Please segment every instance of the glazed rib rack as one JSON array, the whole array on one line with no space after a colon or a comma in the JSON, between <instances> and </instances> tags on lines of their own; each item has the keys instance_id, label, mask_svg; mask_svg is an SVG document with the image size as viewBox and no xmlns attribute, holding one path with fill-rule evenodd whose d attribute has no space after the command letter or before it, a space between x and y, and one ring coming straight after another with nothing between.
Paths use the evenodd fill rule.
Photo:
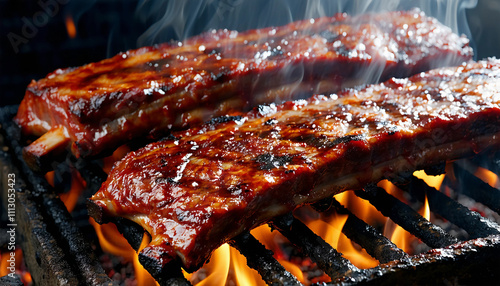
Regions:
<instances>
[{"instance_id":1,"label":"glazed rib rack","mask_svg":"<svg viewBox=\"0 0 500 286\"><path fill-rule=\"evenodd\" d=\"M270 224L314 261L333 280L326 285L350 284L391 284L403 281L416 284L445 283L449 281L461 284L486 283L500 279L496 266L500 261L500 222L480 216L455 200L436 190L410 174L399 174L390 179L415 200L422 200L427 193L431 211L456 225L468 233L466 239L458 238L443 228L424 219L408 205L389 195L386 191L373 185L355 191L356 195L367 200L384 214L424 242L431 250L425 253L411 256L400 249L378 231L353 215L349 210L334 199L329 199L313 205L319 212L335 212L348 215L343 231L351 240L361 246L381 263L377 267L364 270L357 268L291 214L276 218ZM85 235L88 231L78 220L78 215L67 211L58 196L57 191L49 185L44 177L32 172L20 159L22 148L26 143L11 120L16 110L16 106L1 109L1 121L3 138L1 156L3 168L2 179L8 173L15 172L17 180L17 204L19 231L22 238L21 245L29 269L35 282L41 285L112 285L116 283L107 277L96 258L99 254L91 245L92 241ZM472 164L486 167L497 174L500 169L500 153L496 150L487 150L472 158L451 163L458 182L449 186L498 214L500 210L500 190L491 187L470 173L467 167ZM230 244L241 252L246 258L250 267L255 268L269 285L300 285L296 278L284 269L264 246L247 232L231 240ZM83 193L83 197L92 195L106 177L99 162L86 159L76 159L68 155L65 161L56 168L61 173L69 169L77 169L86 182L86 189ZM173 265L164 269L157 269L154 264L145 263L146 267L161 285L190 285L181 275L180 268ZM133 247L137 247L142 238L143 230L124 221L114 221ZM426 172L443 172L444 168L438 167Z\"/></svg>"},{"instance_id":2,"label":"glazed rib rack","mask_svg":"<svg viewBox=\"0 0 500 286\"><path fill-rule=\"evenodd\" d=\"M34 168L43 168L45 159L68 147L76 157L100 156L129 140L140 137L158 138L173 130L199 124L214 117L249 109L261 103L279 102L360 84L372 83L395 76L404 77L439 66L459 64L472 58L472 51L465 37L456 35L447 27L417 9L409 11L362 15L351 17L345 14L311 20L294 22L282 27L253 30L239 33L227 30L208 32L179 43L167 43L125 52L108 59L76 68L58 69L42 79L30 83L15 119L26 135L41 136L26 148L26 160Z\"/></svg>"}]
</instances>

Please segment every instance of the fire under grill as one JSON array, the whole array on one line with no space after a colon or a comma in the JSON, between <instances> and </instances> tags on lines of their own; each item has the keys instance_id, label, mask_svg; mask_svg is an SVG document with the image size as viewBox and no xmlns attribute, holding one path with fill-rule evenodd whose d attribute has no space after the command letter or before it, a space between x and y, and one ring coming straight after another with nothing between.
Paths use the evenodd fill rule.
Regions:
<instances>
[{"instance_id":1,"label":"fire under grill","mask_svg":"<svg viewBox=\"0 0 500 286\"><path fill-rule=\"evenodd\" d=\"M432 212L467 234L465 239L427 220L411 207L376 185L368 185L362 190L355 190L355 195L371 204L384 215L425 243L429 250L421 254L411 255L399 248L379 231L359 218L333 197L310 206L320 213L335 213L347 216L342 232L353 242L365 249L368 254L379 261L380 265L367 269L360 269L353 264L292 214L276 218L269 223L272 229L277 230L310 259L332 280L324 285L377 284L467 284L490 283L499 279L500 251L500 222L483 216L429 185L409 172L390 176L389 180L414 201L427 201ZM88 217L85 202L99 187L107 175L99 161L78 160L70 156L54 158L53 169L75 169L86 183L71 214L45 176L33 172L22 161L22 147L27 144L12 119L17 110L16 105L0 109L1 137L0 161L4 206L8 174L15 174L17 238L27 266L36 285L117 285L105 271L98 258L100 249L94 245L95 236L93 228L88 224ZM444 182L457 193L479 203L497 216L500 212L500 191L486 183L471 173L469 163L484 167L498 174L500 170L500 152L488 150L470 159L451 163L454 181ZM248 266L256 270L268 285L301 285L297 278L289 272L273 257L273 253L248 232L233 239L229 244L246 257ZM139 260L160 285L191 285L177 265L161 266L140 256ZM144 232L142 228L126 220L116 220L115 224L134 249L139 249ZM427 174L439 174L449 171L445 163L425 170Z\"/></svg>"}]
</instances>

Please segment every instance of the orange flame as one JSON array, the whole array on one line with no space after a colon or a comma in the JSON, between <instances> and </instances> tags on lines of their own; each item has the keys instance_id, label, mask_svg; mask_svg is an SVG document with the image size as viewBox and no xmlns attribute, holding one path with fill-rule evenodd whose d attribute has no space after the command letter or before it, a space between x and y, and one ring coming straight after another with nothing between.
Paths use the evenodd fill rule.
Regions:
<instances>
[{"instance_id":1,"label":"orange flame","mask_svg":"<svg viewBox=\"0 0 500 286\"><path fill-rule=\"evenodd\" d=\"M414 176L423 180L426 184L439 190L445 177L445 174L434 176L427 175L424 170L418 170L420 171L415 171L413 174Z\"/></svg>"},{"instance_id":2,"label":"orange flame","mask_svg":"<svg viewBox=\"0 0 500 286\"><path fill-rule=\"evenodd\" d=\"M404 251L409 254L413 254L413 249L412 245L418 241L418 240L415 236L408 232L400 226L395 224L392 220L388 219L386 224L384 227L384 235L390 238L391 241ZM430 222L430 209L427 196L426 194L424 204L419 213L423 217Z\"/></svg>"},{"instance_id":3,"label":"orange flame","mask_svg":"<svg viewBox=\"0 0 500 286\"><path fill-rule=\"evenodd\" d=\"M54 171L50 171L45 174L45 177L50 186L54 187L55 186L54 181L55 177L55 173Z\"/></svg>"},{"instance_id":4,"label":"orange flame","mask_svg":"<svg viewBox=\"0 0 500 286\"><path fill-rule=\"evenodd\" d=\"M391 182L387 180L382 180L376 185L384 189L389 194L395 197L399 200L403 202L406 202L406 199L403 191L396 186Z\"/></svg>"},{"instance_id":5,"label":"orange flame","mask_svg":"<svg viewBox=\"0 0 500 286\"><path fill-rule=\"evenodd\" d=\"M426 195L423 209L420 213L426 220L430 221L430 208L427 195Z\"/></svg>"},{"instance_id":6,"label":"orange flame","mask_svg":"<svg viewBox=\"0 0 500 286\"><path fill-rule=\"evenodd\" d=\"M384 228L384 234L387 238L388 236L392 242L397 246L404 251L408 253L412 251L411 250L410 246L412 241L417 239L415 237L405 230L400 226L394 223L392 220L388 219L386 224Z\"/></svg>"},{"instance_id":7,"label":"orange flame","mask_svg":"<svg viewBox=\"0 0 500 286\"><path fill-rule=\"evenodd\" d=\"M203 268L192 274L184 273L185 277L189 280L195 285L199 286L210 285L225 285L229 271L230 267L230 246L227 244L222 245L222 246L215 250L211 257L209 262L203 266Z\"/></svg>"},{"instance_id":8,"label":"orange flame","mask_svg":"<svg viewBox=\"0 0 500 286\"><path fill-rule=\"evenodd\" d=\"M27 271L23 265L23 253L21 249L17 248L12 252L8 251L0 253L0 277L6 276L6 275L10 274L13 269L10 267L13 267L15 271L14 273L19 275L21 278L21 282L25 285L29 285L32 281L31 274Z\"/></svg>"},{"instance_id":9,"label":"orange flame","mask_svg":"<svg viewBox=\"0 0 500 286\"><path fill-rule=\"evenodd\" d=\"M101 225L97 223L90 217L89 221L93 226L99 239L100 246L104 251L113 255L122 257L128 262L132 261L134 266L135 274L137 285L159 285L144 267L139 263L138 255L128 242L119 232L114 224L105 224ZM149 240L147 235L145 233L139 250L146 246Z\"/></svg>"},{"instance_id":10,"label":"orange flame","mask_svg":"<svg viewBox=\"0 0 500 286\"><path fill-rule=\"evenodd\" d=\"M341 204L347 208L355 215L362 220L371 225L379 224L383 224L386 218L371 204L367 201L362 199L357 196L351 191L347 191L334 196L337 201Z\"/></svg>"},{"instance_id":11,"label":"orange flame","mask_svg":"<svg viewBox=\"0 0 500 286\"><path fill-rule=\"evenodd\" d=\"M73 19L69 14L65 19L65 23L68 35L71 38L75 38L77 33L76 27Z\"/></svg>"},{"instance_id":12,"label":"orange flame","mask_svg":"<svg viewBox=\"0 0 500 286\"><path fill-rule=\"evenodd\" d=\"M185 277L195 286L218 285L265 285L265 283L257 272L248 266L246 258L228 244L224 244L213 253L209 262L199 270L193 273L183 272ZM356 266L363 269L374 267L380 262L370 256L366 251L346 237L341 231L348 217L347 215L331 214L320 214L316 213L310 215L311 219L304 221L309 228L341 253ZM370 224L385 224L384 234L392 240L395 244L406 252L411 253L411 244L418 239L385 217L370 203L358 197L352 192L345 192L334 196L340 203L348 208L360 218ZM263 225L252 230L251 234L267 248L274 252L274 256L282 266L296 277L303 285L308 285L314 282L329 282L330 278L325 275L317 277L313 281L309 281L302 269L299 261L290 261L289 254L284 253L282 247L286 243L290 243L278 232L274 231L267 225ZM144 270L138 261L137 255L112 224L101 226L92 221L97 233L103 249L108 252L135 262L136 274L138 285L149 285L153 280L148 272ZM379 183L386 191L404 202L403 192L398 188L388 181L384 180ZM124 147L105 160L109 161L104 165L111 169L111 163L122 157L129 149ZM425 218L429 219L430 212L427 200L421 212ZM311 207L304 212L315 212ZM440 187L433 183L434 187ZM141 278L143 274L145 278Z\"/></svg>"},{"instance_id":13,"label":"orange flame","mask_svg":"<svg viewBox=\"0 0 500 286\"><path fill-rule=\"evenodd\" d=\"M378 265L378 261L370 256L365 250L358 246L353 244L353 242L341 232L349 216L345 215L342 215L334 213L319 220L314 220L306 223L309 228L333 247L341 253L358 268L370 268Z\"/></svg>"},{"instance_id":14,"label":"orange flame","mask_svg":"<svg viewBox=\"0 0 500 286\"><path fill-rule=\"evenodd\" d=\"M266 284L262 279L259 273L255 270L250 268L247 264L246 258L235 249L226 244L224 244L215 251L212 255L209 262L196 272L191 274L184 272L184 276L194 285L198 286L217 285L225 285L229 283L232 285L246 286L247 285L265 286ZM269 249L273 250L275 257L282 266L293 275L302 283L307 284L303 273L299 266L287 260L285 256L280 249L280 244L287 240L280 234L272 231L268 225L262 225L250 231L252 235Z\"/></svg>"},{"instance_id":15,"label":"orange flame","mask_svg":"<svg viewBox=\"0 0 500 286\"><path fill-rule=\"evenodd\" d=\"M11 252L8 252L2 253L0 263L0 276L2 277L11 273L9 267L14 267L15 271L16 270L20 268L21 259L22 257L22 253L21 249L17 249L12 253L15 255L11 256ZM9 260L10 258L12 261L11 263ZM15 259L11 259L12 256ZM11 265L12 262L15 265Z\"/></svg>"},{"instance_id":16,"label":"orange flame","mask_svg":"<svg viewBox=\"0 0 500 286\"><path fill-rule=\"evenodd\" d=\"M383 235L387 237L397 246L401 249L406 252L411 252L410 244L414 241L418 239L415 237L400 226L393 222L391 219L387 218L384 227ZM406 202L406 198L404 196L404 192L389 181L387 180L381 180L377 185L382 188L386 190L387 193L395 197L402 202Z\"/></svg>"},{"instance_id":17,"label":"orange flame","mask_svg":"<svg viewBox=\"0 0 500 286\"><path fill-rule=\"evenodd\" d=\"M73 170L72 175L71 186L69 191L64 193L60 194L60 198L66 207L69 213L70 212L71 213L76 205L80 197L82 192L84 191L86 186L86 182L82 179L79 173Z\"/></svg>"},{"instance_id":18,"label":"orange flame","mask_svg":"<svg viewBox=\"0 0 500 286\"><path fill-rule=\"evenodd\" d=\"M72 170L72 176L70 189L66 192L59 194L61 200L64 204L69 212L71 213L76 205L80 197L82 192L85 190L86 184L85 180L82 179L80 175L76 170ZM50 186L55 187L55 171L50 171L45 174L45 177Z\"/></svg>"},{"instance_id":19,"label":"orange flame","mask_svg":"<svg viewBox=\"0 0 500 286\"><path fill-rule=\"evenodd\" d=\"M268 249L272 250L276 259L286 270L292 274L302 283L306 283L306 280L302 271L299 266L287 260L287 255L281 250L281 246L287 241L279 232L273 230L267 225L262 225L252 230L251 234L258 240Z\"/></svg>"},{"instance_id":20,"label":"orange flame","mask_svg":"<svg viewBox=\"0 0 500 286\"><path fill-rule=\"evenodd\" d=\"M112 168L114 163L123 158L130 150L129 146L123 145L122 145L115 150L112 155L104 158L103 161L103 171L107 174L109 173Z\"/></svg>"},{"instance_id":21,"label":"orange flame","mask_svg":"<svg viewBox=\"0 0 500 286\"><path fill-rule=\"evenodd\" d=\"M233 274L236 285L266 285L257 271L248 267L247 264L246 258L235 249L234 248L230 248L231 265L234 272Z\"/></svg>"},{"instance_id":22,"label":"orange flame","mask_svg":"<svg viewBox=\"0 0 500 286\"><path fill-rule=\"evenodd\" d=\"M493 172L487 169L481 167L477 167L476 172L475 170L474 175L481 179L481 180L485 182L491 186L495 188L499 188L500 187L499 183L499 179L497 175Z\"/></svg>"}]
</instances>

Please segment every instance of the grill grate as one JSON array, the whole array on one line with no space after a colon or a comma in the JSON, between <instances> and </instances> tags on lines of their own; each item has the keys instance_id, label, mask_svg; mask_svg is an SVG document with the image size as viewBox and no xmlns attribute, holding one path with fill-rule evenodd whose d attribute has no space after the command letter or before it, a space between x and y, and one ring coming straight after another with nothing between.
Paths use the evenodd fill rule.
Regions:
<instances>
[{"instance_id":1,"label":"grill grate","mask_svg":"<svg viewBox=\"0 0 500 286\"><path fill-rule=\"evenodd\" d=\"M5 141L9 142L9 146L4 145L1 152L2 178L11 173L15 174L16 182L16 220L19 224L21 237L21 246L24 252L25 259L32 276L37 285L78 285L83 282L89 285L112 285L112 281L108 278L103 269L94 256L90 244L86 241L62 202L53 189L42 176L34 173L20 160L22 156L22 146L20 142L20 132L11 120L17 109L13 107L4 107L0 113L2 130L6 133ZM11 163L16 161L13 156L17 156L18 168ZM2 190L6 189L3 181Z\"/></svg>"},{"instance_id":2,"label":"grill grate","mask_svg":"<svg viewBox=\"0 0 500 286\"><path fill-rule=\"evenodd\" d=\"M334 213L348 215L343 231L348 238L362 247L382 264L370 269L359 269L300 221L291 214L275 218L270 224L317 264L333 280L326 285L351 284L385 284L410 281L415 284L432 284L445 281L464 283L485 283L500 278L495 268L500 261L500 225L481 216L412 175L401 174L390 181L417 200L422 201L427 197L432 211L466 231L469 235L469 240L461 241L438 226L426 220L410 207L377 186L369 185L362 190L354 191L357 196L368 201L385 215L417 237L433 249L423 254L410 256L372 227L357 217L333 198L316 203L312 207L323 214ZM43 281L50 281L48 285L114 285L97 261L93 250L77 226L54 190L46 181L44 177L34 173L20 161L23 146L19 131L11 120L16 110L15 106L0 109L0 116L3 134L6 138L0 158L4 166L3 173L16 172L18 179L18 220L26 221L21 228L22 246L28 266L36 283L44 286ZM300 285L297 279L283 267L255 237L246 232L233 239L230 244L245 256L250 267L257 270L267 284L274 285ZM500 190L493 188L473 175L462 164L454 163L454 171L458 181L449 185L499 214ZM61 165L78 170L86 185L84 196L89 196L97 190L107 176L97 161L78 160L68 157ZM140 261L161 285L191 285L183 276L179 265L173 264L163 268L141 256ZM144 231L140 226L123 219L113 221L134 248L138 250ZM492 170L500 170L500 160L491 159ZM433 172L442 172L445 168L436 168ZM16 161L20 171L12 164Z\"/></svg>"}]
</instances>

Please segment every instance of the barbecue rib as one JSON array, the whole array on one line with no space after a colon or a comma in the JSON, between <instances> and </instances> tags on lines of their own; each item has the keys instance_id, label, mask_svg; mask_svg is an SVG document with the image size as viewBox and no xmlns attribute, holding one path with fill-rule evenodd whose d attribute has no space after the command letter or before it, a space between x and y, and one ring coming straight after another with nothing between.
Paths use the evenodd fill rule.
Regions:
<instances>
[{"instance_id":1,"label":"barbecue rib","mask_svg":"<svg viewBox=\"0 0 500 286\"><path fill-rule=\"evenodd\" d=\"M199 127L173 133L170 138L151 144L129 154L115 165L107 180L89 202L90 214L100 223L117 216L129 219L141 225L152 237L152 241L141 253L162 265L171 260L179 259L187 270L194 270L204 262L215 248L239 234L301 205L314 202L346 190L358 188L396 172L407 171L466 156L500 143L500 60L492 59L482 62L464 64L458 67L438 69L416 75L408 79L392 79L382 84L346 91L328 96L315 96L310 99L262 106L241 116L217 118Z\"/></svg>"},{"instance_id":2,"label":"barbecue rib","mask_svg":"<svg viewBox=\"0 0 500 286\"><path fill-rule=\"evenodd\" d=\"M44 136L26 149L28 163L35 167L41 158L53 151L69 146L76 157L94 156L106 150L111 150L131 139L147 136L156 137L167 130L183 128L235 111L248 110L259 104L292 100L291 95L330 92L362 82L367 83L396 76L404 77L433 67L459 64L471 58L472 52L465 37L460 37L434 19L417 10L403 12L391 12L350 17L344 14L312 20L298 21L282 27L254 30L240 33L226 30L209 32L182 42L157 45L121 53L109 59L75 68L56 70L45 78L30 84L15 119L25 134Z\"/></svg>"}]
</instances>

